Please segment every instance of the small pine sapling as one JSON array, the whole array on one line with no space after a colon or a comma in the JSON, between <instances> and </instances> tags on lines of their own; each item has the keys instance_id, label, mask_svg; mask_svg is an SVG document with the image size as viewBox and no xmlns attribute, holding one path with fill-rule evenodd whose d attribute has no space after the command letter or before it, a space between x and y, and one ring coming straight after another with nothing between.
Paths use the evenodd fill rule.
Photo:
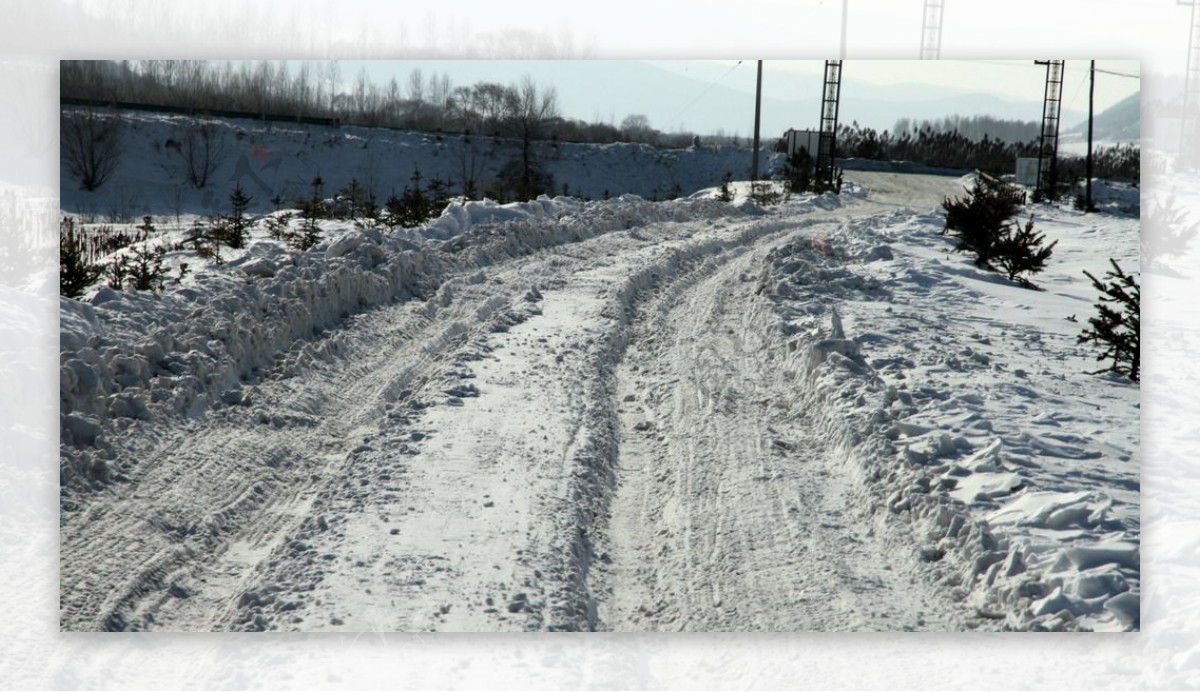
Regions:
<instances>
[{"instance_id":1,"label":"small pine sapling","mask_svg":"<svg viewBox=\"0 0 1200 692\"><path fill-rule=\"evenodd\" d=\"M63 216L60 225L60 294L65 298L79 298L85 289L101 277L102 268L91 263L87 258L88 250L84 235L72 217Z\"/></svg>"},{"instance_id":2,"label":"small pine sapling","mask_svg":"<svg viewBox=\"0 0 1200 692\"><path fill-rule=\"evenodd\" d=\"M1099 314L1088 319L1089 327L1078 336L1078 343L1095 343L1101 346L1102 351L1095 359L1099 361L1111 360L1110 367L1087 374L1113 372L1125 376L1135 382L1140 381L1140 287L1135 278L1126 274L1115 260L1110 259L1113 269L1105 274L1106 282L1102 282L1089 272L1083 271L1096 289L1101 292L1100 302L1095 305Z\"/></svg>"},{"instance_id":3,"label":"small pine sapling","mask_svg":"<svg viewBox=\"0 0 1200 692\"><path fill-rule=\"evenodd\" d=\"M318 175L311 183L312 191L311 198L302 204L301 209L302 221L299 230L287 234L286 239L291 246L300 251L307 251L313 247L321 241L323 232L318 223L318 219L325 213L324 204L321 193L323 181Z\"/></svg>"},{"instance_id":4,"label":"small pine sapling","mask_svg":"<svg viewBox=\"0 0 1200 692\"><path fill-rule=\"evenodd\" d=\"M393 192L389 197L385 203L384 209L386 213L383 216L383 223L389 230L393 230L397 227L403 225L404 213L404 205L400 198Z\"/></svg>"},{"instance_id":5,"label":"small pine sapling","mask_svg":"<svg viewBox=\"0 0 1200 692\"><path fill-rule=\"evenodd\" d=\"M723 202L732 202L734 198L732 187L733 178L732 173L727 171L722 177L717 193L716 200Z\"/></svg>"},{"instance_id":6,"label":"small pine sapling","mask_svg":"<svg viewBox=\"0 0 1200 692\"><path fill-rule=\"evenodd\" d=\"M754 203L760 207L778 205L782 201L783 195L776 187L774 183L770 181L754 181L751 186L751 198Z\"/></svg>"},{"instance_id":7,"label":"small pine sapling","mask_svg":"<svg viewBox=\"0 0 1200 692\"><path fill-rule=\"evenodd\" d=\"M253 197L246 195L238 182L229 196L231 208L231 214L227 222L226 242L232 248L239 249L244 247L249 235L249 229L252 224L246 213Z\"/></svg>"},{"instance_id":8,"label":"small pine sapling","mask_svg":"<svg viewBox=\"0 0 1200 692\"><path fill-rule=\"evenodd\" d=\"M357 218L363 198L365 195L365 190L355 177L338 192L339 209L351 222Z\"/></svg>"},{"instance_id":9,"label":"small pine sapling","mask_svg":"<svg viewBox=\"0 0 1200 692\"><path fill-rule=\"evenodd\" d=\"M805 149L801 149L786 160L781 173L789 193L800 193L808 191L812 188L814 164L812 158Z\"/></svg>"},{"instance_id":10,"label":"small pine sapling","mask_svg":"<svg viewBox=\"0 0 1200 692\"><path fill-rule=\"evenodd\" d=\"M280 213L264 217L264 223L269 237L274 240L285 240L288 234L290 221L293 216L291 212Z\"/></svg>"},{"instance_id":11,"label":"small pine sapling","mask_svg":"<svg viewBox=\"0 0 1200 692\"><path fill-rule=\"evenodd\" d=\"M1032 217L1023 225L1015 221L1004 226L1001 232L992 244L993 263L1002 269L1009 280L1014 280L1028 288L1035 287L1029 279L1019 275L1026 274L1035 274L1043 270L1047 261L1051 256L1057 240L1043 247L1044 235L1035 231Z\"/></svg>"},{"instance_id":12,"label":"small pine sapling","mask_svg":"<svg viewBox=\"0 0 1200 692\"><path fill-rule=\"evenodd\" d=\"M994 245L1003 233L1007 221L1015 215L1021 206L1021 193L1013 186L1000 180L980 173L976 178L972 188L964 198L945 198L942 205L946 213L946 224L942 234L956 235L958 242L954 251L963 252L973 252L976 256L975 265L987 268L994 256Z\"/></svg>"},{"instance_id":13,"label":"small pine sapling","mask_svg":"<svg viewBox=\"0 0 1200 692\"><path fill-rule=\"evenodd\" d=\"M163 288L163 261L165 252L162 247L148 248L144 246L131 248L131 256L122 256L122 261L128 260L128 276L135 290L159 290Z\"/></svg>"},{"instance_id":14,"label":"small pine sapling","mask_svg":"<svg viewBox=\"0 0 1200 692\"><path fill-rule=\"evenodd\" d=\"M128 258L124 255L117 255L110 259L105 268L105 275L108 285L115 290L122 290L129 273Z\"/></svg>"},{"instance_id":15,"label":"small pine sapling","mask_svg":"<svg viewBox=\"0 0 1200 692\"><path fill-rule=\"evenodd\" d=\"M322 238L323 230L319 225L315 216L305 214L298 230L287 235L287 240L291 246L300 251L306 251L310 249L320 242Z\"/></svg>"}]
</instances>

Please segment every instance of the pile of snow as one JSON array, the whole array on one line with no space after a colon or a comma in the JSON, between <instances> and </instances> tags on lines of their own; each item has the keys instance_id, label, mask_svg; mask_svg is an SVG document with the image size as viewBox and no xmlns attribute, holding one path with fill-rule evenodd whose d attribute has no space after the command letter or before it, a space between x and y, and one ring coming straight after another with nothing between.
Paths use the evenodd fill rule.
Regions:
<instances>
[{"instance_id":1,"label":"pile of snow","mask_svg":"<svg viewBox=\"0 0 1200 692\"><path fill-rule=\"evenodd\" d=\"M1026 208L1049 241L1059 241L1047 270L1033 279L1044 291L1025 290L951 252L941 214L919 214L906 210L847 224L831 237L789 244L775 251L761 281L784 318L784 329L809 344L797 354L827 404L828 430L846 448L847 472L859 475L874 490L880 513L906 521L918 542L918 555L955 597L974 605L980 618L1001 620L1015 629L1133 630L1140 623L1139 387L1116 376L1084 374L1098 368L1094 351L1075 342L1098 297L1082 270L1101 276L1113 256L1129 271L1137 272L1138 220L1126 216L1086 215L1045 204Z\"/></svg>"},{"instance_id":2,"label":"pile of snow","mask_svg":"<svg viewBox=\"0 0 1200 692\"><path fill-rule=\"evenodd\" d=\"M1092 193L1093 203L1097 210L1109 214L1118 215L1139 216L1141 205L1141 187L1132 184L1102 179L1092 179ZM1072 195L1083 197L1086 192L1086 184L1080 181L1075 188Z\"/></svg>"},{"instance_id":3,"label":"pile of snow","mask_svg":"<svg viewBox=\"0 0 1200 692\"><path fill-rule=\"evenodd\" d=\"M200 416L212 406L246 404L254 394L251 383L260 369L274 365L284 376L300 373L312 363L335 355L342 345L338 336L314 340L352 314L397 300L431 298L447 277L542 249L655 222L741 215L738 207L709 200L680 200L657 204L631 195L599 202L544 197L531 202L498 205L489 201L454 204L428 226L389 233L354 228L351 222L327 223L329 239L302 253L268 237L259 223L244 251L228 252L224 264L203 265L190 251L168 253L169 274L187 260L192 270L181 279L172 278L162 292L117 291L101 284L86 293L83 300L60 299L60 380L61 470L64 488L103 484L121 476L123 469L111 467L115 456L104 438L106 429L146 425L160 416ZM156 241L170 245L175 236L169 234ZM431 317L439 303L429 300Z\"/></svg>"}]
</instances>

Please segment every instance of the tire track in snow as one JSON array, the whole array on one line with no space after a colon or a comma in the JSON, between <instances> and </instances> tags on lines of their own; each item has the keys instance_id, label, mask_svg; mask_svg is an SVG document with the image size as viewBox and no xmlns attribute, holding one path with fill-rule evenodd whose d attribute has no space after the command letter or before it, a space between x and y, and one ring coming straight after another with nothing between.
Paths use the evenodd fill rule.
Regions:
<instances>
[{"instance_id":1,"label":"tire track in snow","mask_svg":"<svg viewBox=\"0 0 1200 692\"><path fill-rule=\"evenodd\" d=\"M798 225L847 216L843 210L810 214L802 224L771 218L671 222L603 235L501 262L483 272L450 280L440 302L397 304L359 315L338 329L342 352L314 349L315 364L300 377L261 380L249 405L226 407L188 425L149 432L140 449L146 453L129 480L80 514L64 517L62 539L62 624L64 629L321 629L353 625L361 629L585 629L600 626L605 594L590 571L606 569L603 546L619 432L613 370L627 340L628 311L661 283L683 274L687 283L706 276L692 271L707 256L734 255L764 235L786 235ZM495 395L506 383L532 395L522 377L563 388L565 404L536 410L562 434L541 444L520 407ZM510 330L491 332L532 284L543 287L542 315L511 321ZM726 385L713 388L693 409L736 412L744 390ZM496 537L502 580L480 574L493 566L471 562L476 546ZM479 542L445 540L436 552L403 541L409 536L454 536L454 530ZM720 557L735 554L738 546L696 530L696 542ZM513 473L512 506L503 507L493 489L496 471ZM482 406L512 425L507 433L470 424ZM547 326L555 305L562 307L561 332L548 347L533 332ZM489 381L476 398L445 393L470 382ZM721 488L744 493L745 480L717 478ZM718 583L715 598L728 602L731 588ZM494 371L476 361L499 353ZM724 523L734 521L734 513L714 504ZM463 503L472 482L479 505ZM541 359L556 349L563 362ZM361 620L346 620L348 605ZM737 453L761 453L757 446Z\"/></svg>"},{"instance_id":2,"label":"tire track in snow","mask_svg":"<svg viewBox=\"0 0 1200 692\"><path fill-rule=\"evenodd\" d=\"M300 527L325 523L319 512L313 515L313 502L337 476L365 435L364 426L395 401L416 395L440 370L443 351L451 351L488 323L496 307L492 290L473 300L468 293L446 309L435 310L426 304L406 303L379 310L344 328L357 336L357 344L337 363L316 363L302 379L265 380L256 389L252 406L227 408L180 430L169 430L145 451L146 456L123 494L63 523L60 553L88 558L61 561L61 627L68 630L149 628L207 630L227 627L263 560L280 549Z\"/></svg>"},{"instance_id":3,"label":"tire track in snow","mask_svg":"<svg viewBox=\"0 0 1200 692\"><path fill-rule=\"evenodd\" d=\"M792 234L767 238L745 252L724 257L663 291L645 307L618 373L617 398L621 423L618 482L606 544L613 560L603 580L602 627L619 630L835 630L954 629L961 614L920 574L904 537L875 522L862 482L843 475L842 449L832 445L812 411L820 400L806 385L798 343L784 338L766 301L758 297L755 279L770 247L797 239ZM920 181L889 198L907 205L944 191L945 181ZM869 213L844 214L840 224L881 210L873 204Z\"/></svg>"}]
</instances>

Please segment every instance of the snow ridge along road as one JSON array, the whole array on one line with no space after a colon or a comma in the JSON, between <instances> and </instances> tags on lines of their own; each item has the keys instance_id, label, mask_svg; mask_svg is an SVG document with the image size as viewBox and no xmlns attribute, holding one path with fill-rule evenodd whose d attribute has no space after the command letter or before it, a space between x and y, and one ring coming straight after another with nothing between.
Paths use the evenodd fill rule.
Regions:
<instances>
[{"instance_id":1,"label":"snow ridge along road","mask_svg":"<svg viewBox=\"0 0 1200 692\"><path fill-rule=\"evenodd\" d=\"M853 457L867 440L827 400L838 393L810 372L856 349L825 306L812 306L812 328L799 329L768 284L771 253L798 245L808 248L902 207L928 211L961 188L958 180L925 176L859 173L875 191L791 202L785 215L700 200L653 204L630 198L580 206L545 202L518 220L479 226L428 249L400 250L405 270L390 274L368 236L320 247L341 268L362 264L329 288L337 321L313 314L311 337L279 332L280 351L258 363L214 364L215 373L184 395L151 398L138 416L121 415L120 389L105 410L65 418L64 477L75 478L98 459L121 477L91 486L65 485L61 536L62 629L325 630L351 631L959 629L1000 626L954 598L921 554L911 525L896 519ZM138 320L101 305L68 323L81 360L97 361L88 329ZM374 276L357 295L354 271ZM76 438L91 436L98 452Z\"/></svg>"}]
</instances>

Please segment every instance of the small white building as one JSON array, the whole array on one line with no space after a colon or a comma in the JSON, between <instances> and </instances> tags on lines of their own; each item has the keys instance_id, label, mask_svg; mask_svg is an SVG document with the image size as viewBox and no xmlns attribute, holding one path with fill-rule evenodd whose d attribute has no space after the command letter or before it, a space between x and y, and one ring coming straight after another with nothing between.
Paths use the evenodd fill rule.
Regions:
<instances>
[{"instance_id":1,"label":"small white building","mask_svg":"<svg viewBox=\"0 0 1200 692\"><path fill-rule=\"evenodd\" d=\"M1020 157L1016 161L1016 166L1015 177L1018 184L1032 187L1036 187L1038 180L1038 167L1039 159L1032 157L1028 158Z\"/></svg>"},{"instance_id":2,"label":"small white building","mask_svg":"<svg viewBox=\"0 0 1200 692\"><path fill-rule=\"evenodd\" d=\"M818 152L819 139L820 133L816 130L806 130L788 129L784 134L784 138L786 145L786 152L789 157L800 151L802 148L806 150L809 156L815 160Z\"/></svg>"}]
</instances>

